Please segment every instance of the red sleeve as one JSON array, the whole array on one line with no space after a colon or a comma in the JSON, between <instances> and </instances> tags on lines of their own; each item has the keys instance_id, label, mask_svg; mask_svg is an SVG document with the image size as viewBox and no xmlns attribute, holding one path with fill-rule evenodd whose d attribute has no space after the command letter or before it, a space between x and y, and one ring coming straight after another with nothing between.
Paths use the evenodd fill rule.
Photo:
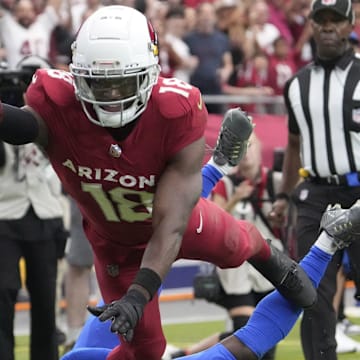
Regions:
<instances>
[{"instance_id":1,"label":"red sleeve","mask_svg":"<svg viewBox=\"0 0 360 360\"><path fill-rule=\"evenodd\" d=\"M177 79L162 79L162 77L153 92L157 106L160 110L160 114L165 120L168 135L166 141L166 146L169 156L171 156L178 152L183 148L204 136L206 127L208 114L199 89Z\"/></svg>"},{"instance_id":2,"label":"red sleeve","mask_svg":"<svg viewBox=\"0 0 360 360\"><path fill-rule=\"evenodd\" d=\"M175 154L183 148L204 136L205 132L207 117L204 113L204 111L198 112L200 111L194 111L189 113L184 117L175 121L176 123L173 134L174 136L169 137L168 146L170 156L171 155Z\"/></svg>"},{"instance_id":3,"label":"red sleeve","mask_svg":"<svg viewBox=\"0 0 360 360\"><path fill-rule=\"evenodd\" d=\"M26 104L32 108L44 119L51 118L53 114L52 106L51 108L50 104L50 100L47 94L44 90L43 77L43 73L38 70L34 75L32 81L27 90L25 95L26 99Z\"/></svg>"},{"instance_id":4,"label":"red sleeve","mask_svg":"<svg viewBox=\"0 0 360 360\"><path fill-rule=\"evenodd\" d=\"M39 113L44 119L54 116L54 106L64 107L68 106L74 102L75 96L74 94L73 79L70 73L64 71L53 69L38 69L35 73L29 86L26 92L26 103Z\"/></svg>"},{"instance_id":5,"label":"red sleeve","mask_svg":"<svg viewBox=\"0 0 360 360\"><path fill-rule=\"evenodd\" d=\"M63 135L64 117L69 116L69 109L75 109L78 102L76 99L73 84L73 79L70 73L55 69L41 69L36 71L26 93L26 103L38 113L47 125L49 140L49 144L54 144L58 143ZM47 149L49 152L50 148Z\"/></svg>"}]
</instances>

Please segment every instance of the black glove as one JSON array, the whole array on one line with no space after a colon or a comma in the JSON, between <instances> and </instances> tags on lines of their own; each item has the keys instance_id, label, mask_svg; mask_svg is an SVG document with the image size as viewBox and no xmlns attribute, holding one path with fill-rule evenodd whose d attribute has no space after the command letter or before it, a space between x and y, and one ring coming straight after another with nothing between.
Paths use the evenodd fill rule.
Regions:
<instances>
[{"instance_id":1,"label":"black glove","mask_svg":"<svg viewBox=\"0 0 360 360\"><path fill-rule=\"evenodd\" d=\"M147 301L144 295L137 290L129 290L127 294L119 300L115 301L110 304L106 304L102 306L96 307L87 306L87 308L90 313L99 318L100 321L112 320L111 331L122 335L125 341L129 342L132 340L134 333L134 329L143 314L143 311Z\"/></svg>"}]
</instances>

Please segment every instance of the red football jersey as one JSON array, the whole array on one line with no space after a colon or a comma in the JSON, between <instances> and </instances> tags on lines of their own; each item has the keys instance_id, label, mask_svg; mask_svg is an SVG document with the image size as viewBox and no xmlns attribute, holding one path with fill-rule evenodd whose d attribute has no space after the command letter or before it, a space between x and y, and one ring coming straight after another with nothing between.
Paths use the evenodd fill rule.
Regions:
<instances>
[{"instance_id":1,"label":"red football jersey","mask_svg":"<svg viewBox=\"0 0 360 360\"><path fill-rule=\"evenodd\" d=\"M296 66L291 56L286 59L280 59L274 56L270 56L269 59L268 82L268 85L274 89L275 95L283 95L283 90L287 80L289 80L296 72Z\"/></svg>"},{"instance_id":2,"label":"red football jersey","mask_svg":"<svg viewBox=\"0 0 360 360\"><path fill-rule=\"evenodd\" d=\"M147 107L129 136L124 141L116 141L108 130L89 121L75 95L72 74L63 71L51 69L41 69L36 72L33 80L26 93L27 104L37 111L47 124L49 135L49 143L46 150L50 160L62 183L66 192L76 200L84 217L84 228L90 238L94 231L103 238L125 244L137 244L147 242L151 233L151 213L153 197L159 179L168 161L175 153L204 135L207 116L207 112L198 89L177 79L159 79L158 84L154 87Z\"/></svg>"}]
</instances>

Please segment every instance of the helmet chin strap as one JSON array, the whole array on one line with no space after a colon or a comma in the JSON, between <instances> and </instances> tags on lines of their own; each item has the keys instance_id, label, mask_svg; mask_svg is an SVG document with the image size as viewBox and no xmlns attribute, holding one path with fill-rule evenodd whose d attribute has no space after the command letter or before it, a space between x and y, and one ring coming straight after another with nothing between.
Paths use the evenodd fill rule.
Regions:
<instances>
[{"instance_id":1,"label":"helmet chin strap","mask_svg":"<svg viewBox=\"0 0 360 360\"><path fill-rule=\"evenodd\" d=\"M120 112L110 112L105 110L100 106L96 104L93 104L93 107L97 115L98 119L88 118L92 121L104 127L111 127L115 128L122 127L130 123L136 119L141 113L143 113L146 108L146 100L145 102L141 99L137 99L129 108L124 110ZM142 106L135 106L138 104L142 104Z\"/></svg>"},{"instance_id":2,"label":"helmet chin strap","mask_svg":"<svg viewBox=\"0 0 360 360\"><path fill-rule=\"evenodd\" d=\"M93 103L93 107L96 113L99 120L98 121L100 122L101 126L107 127L111 127L116 128L125 126L127 124L133 120L134 114L131 114L131 112L134 113L133 109L124 110L120 112L110 112L105 110L98 105L94 104ZM125 119L130 119L127 121L123 120Z\"/></svg>"}]
</instances>

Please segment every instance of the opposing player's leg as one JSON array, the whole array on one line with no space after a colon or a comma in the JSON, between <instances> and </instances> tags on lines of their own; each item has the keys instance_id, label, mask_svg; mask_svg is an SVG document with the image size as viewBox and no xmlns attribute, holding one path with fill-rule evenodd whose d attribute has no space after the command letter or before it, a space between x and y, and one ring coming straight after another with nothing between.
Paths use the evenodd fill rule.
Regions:
<instances>
[{"instance_id":1,"label":"opposing player's leg","mask_svg":"<svg viewBox=\"0 0 360 360\"><path fill-rule=\"evenodd\" d=\"M282 296L278 291L274 291L263 299L256 307L246 326L238 330L232 335L215 346L200 353L179 358L184 360L254 360L259 358L288 334L296 322L302 310ZM360 202L356 202L350 209L342 209L337 206L328 209L324 214L321 223L321 233L307 255L303 259L300 264L313 283L317 287L324 274L333 254L338 250L348 246L354 241L360 241Z\"/></svg>"},{"instance_id":2,"label":"opposing player's leg","mask_svg":"<svg viewBox=\"0 0 360 360\"><path fill-rule=\"evenodd\" d=\"M207 197L214 186L231 167L236 165L243 157L247 150L249 138L253 130L253 126L251 118L239 108L231 109L225 114L214 152L212 157L202 170L203 184L202 197ZM311 283L306 275L296 262L287 257L286 255L270 245L269 247L264 244L264 246L270 252L267 256L265 255L266 262L263 256L252 258L252 254L243 260L249 260L254 267L269 280L282 294L302 307L309 307L315 302L316 296L316 292ZM250 240L259 239L259 236L256 236ZM244 234L245 239L248 234ZM259 240L263 243L263 238ZM243 244L245 248L247 244Z\"/></svg>"},{"instance_id":3,"label":"opposing player's leg","mask_svg":"<svg viewBox=\"0 0 360 360\"><path fill-rule=\"evenodd\" d=\"M206 198L216 184L223 176L227 174L230 169L238 164L245 154L248 146L248 142L253 130L252 118L249 116L239 108L229 109L225 114L217 140L216 146L210 159L206 165L202 169L203 186L201 195Z\"/></svg>"}]
</instances>

